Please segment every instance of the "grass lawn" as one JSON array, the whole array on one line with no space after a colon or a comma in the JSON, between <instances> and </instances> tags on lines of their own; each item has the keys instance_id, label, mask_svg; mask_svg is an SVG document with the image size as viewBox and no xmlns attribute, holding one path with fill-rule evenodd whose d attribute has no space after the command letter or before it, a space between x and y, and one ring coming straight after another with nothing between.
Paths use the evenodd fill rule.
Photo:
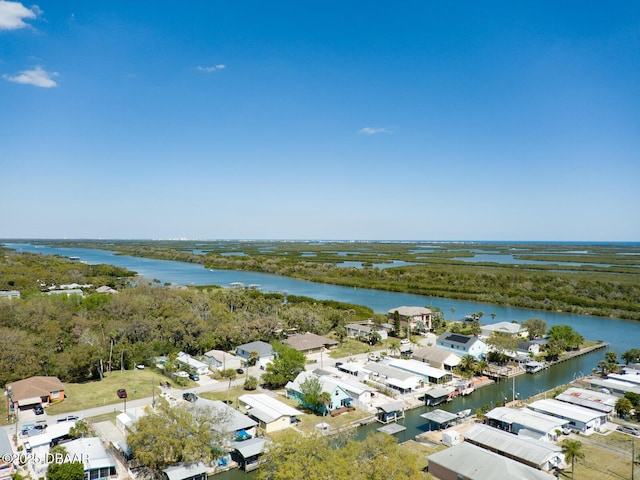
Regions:
<instances>
[{"instance_id":1,"label":"grass lawn","mask_svg":"<svg viewBox=\"0 0 640 480\"><path fill-rule=\"evenodd\" d=\"M372 348L371 346L359 341L349 338L345 338L341 344L331 350L329 354L330 358L341 358L350 356L358 354L367 353L375 349L383 348L380 343Z\"/></svg>"},{"instance_id":2,"label":"grass lawn","mask_svg":"<svg viewBox=\"0 0 640 480\"><path fill-rule=\"evenodd\" d=\"M140 370L114 371L100 380L82 383L65 383L65 400L51 405L46 409L48 414L58 414L76 411L111 404L120 404L124 401L116 396L116 391L120 388L126 388L128 396L127 401L152 396L155 388L155 396L160 393L159 382L166 382L170 379L150 369Z\"/></svg>"},{"instance_id":3,"label":"grass lawn","mask_svg":"<svg viewBox=\"0 0 640 480\"><path fill-rule=\"evenodd\" d=\"M612 432L605 435L596 433L578 440L582 441L582 450L585 455L585 460L576 460L575 469L575 478L583 480L600 479L605 480L623 478L630 478L631 468L632 437L616 432ZM571 478L571 467L561 473L560 478ZM636 467L636 472L640 471L640 467Z\"/></svg>"},{"instance_id":4,"label":"grass lawn","mask_svg":"<svg viewBox=\"0 0 640 480\"><path fill-rule=\"evenodd\" d=\"M241 386L233 386L228 392L226 388L224 391L208 392L204 392L199 395L203 398L211 400L217 400L225 402L229 400L230 404L235 408L237 408L238 402L238 397L245 394L262 393L258 390L246 390Z\"/></svg>"}]
</instances>

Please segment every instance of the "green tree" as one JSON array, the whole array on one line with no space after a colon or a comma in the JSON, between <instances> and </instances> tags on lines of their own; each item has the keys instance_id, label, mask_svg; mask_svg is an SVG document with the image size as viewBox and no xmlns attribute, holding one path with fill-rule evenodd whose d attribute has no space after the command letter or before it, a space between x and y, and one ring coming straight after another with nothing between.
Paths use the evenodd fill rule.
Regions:
<instances>
[{"instance_id":1,"label":"green tree","mask_svg":"<svg viewBox=\"0 0 640 480\"><path fill-rule=\"evenodd\" d=\"M258 386L258 381L257 377L250 375L245 380L244 385L244 389L247 390L256 390Z\"/></svg>"},{"instance_id":2,"label":"green tree","mask_svg":"<svg viewBox=\"0 0 640 480\"><path fill-rule=\"evenodd\" d=\"M396 309L393 314L394 322L394 333L396 337L401 337L402 335L402 326L401 317L398 311Z\"/></svg>"},{"instance_id":3,"label":"green tree","mask_svg":"<svg viewBox=\"0 0 640 480\"><path fill-rule=\"evenodd\" d=\"M69 452L62 446L59 445L52 448L50 452L54 461L50 463L47 472L46 480L84 480L84 464L80 461L68 462L69 458L66 458Z\"/></svg>"},{"instance_id":4,"label":"green tree","mask_svg":"<svg viewBox=\"0 0 640 480\"><path fill-rule=\"evenodd\" d=\"M324 406L320 400L320 396L322 393L322 385L318 378L314 375L309 375L304 381L300 383L300 391L302 395L302 400L305 405L314 411L318 413L324 414Z\"/></svg>"},{"instance_id":5,"label":"green tree","mask_svg":"<svg viewBox=\"0 0 640 480\"><path fill-rule=\"evenodd\" d=\"M249 357L247 362L247 366L255 366L257 363L259 359L259 355L258 352L252 351L251 353L250 351Z\"/></svg>"},{"instance_id":6,"label":"green tree","mask_svg":"<svg viewBox=\"0 0 640 480\"><path fill-rule=\"evenodd\" d=\"M631 349L622 353L621 358L625 363L627 366L629 363L633 363L640 362L640 349Z\"/></svg>"},{"instance_id":7,"label":"green tree","mask_svg":"<svg viewBox=\"0 0 640 480\"><path fill-rule=\"evenodd\" d=\"M89 429L89 425L86 421L82 420L77 420L74 426L70 428L69 432L69 436L73 438L87 437L90 433Z\"/></svg>"},{"instance_id":8,"label":"green tree","mask_svg":"<svg viewBox=\"0 0 640 480\"><path fill-rule=\"evenodd\" d=\"M232 369L226 369L221 372L221 376L226 379L228 379L227 405L228 403L229 405L229 397L231 385L232 381L237 377L237 373L236 370Z\"/></svg>"},{"instance_id":9,"label":"green tree","mask_svg":"<svg viewBox=\"0 0 640 480\"><path fill-rule=\"evenodd\" d=\"M452 321L456 321L454 319L454 314L456 310L457 309L453 306L449 308L451 309L450 310L452 314Z\"/></svg>"},{"instance_id":10,"label":"green tree","mask_svg":"<svg viewBox=\"0 0 640 480\"><path fill-rule=\"evenodd\" d=\"M575 459L584 459L585 455L582 449L582 444L579 440L565 439L560 444L562 451L565 457L565 461L571 463L571 472L572 480L574 479L574 475Z\"/></svg>"},{"instance_id":11,"label":"green tree","mask_svg":"<svg viewBox=\"0 0 640 480\"><path fill-rule=\"evenodd\" d=\"M335 329L334 331L337 337L340 344L342 344L342 343L347 336L347 332L345 327L342 325L338 325Z\"/></svg>"},{"instance_id":12,"label":"green tree","mask_svg":"<svg viewBox=\"0 0 640 480\"><path fill-rule=\"evenodd\" d=\"M135 458L156 473L160 472L165 466L180 462L203 461L207 462L216 457L221 452L220 447L229 434L227 427L231 419L227 410L208 407L183 405L171 407L164 399L160 399L155 411L147 410L147 414L139 419L135 424L135 429L128 435L128 443Z\"/></svg>"},{"instance_id":13,"label":"green tree","mask_svg":"<svg viewBox=\"0 0 640 480\"><path fill-rule=\"evenodd\" d=\"M527 329L529 338L530 340L541 338L546 334L547 330L547 325L545 321L541 319L536 317L527 319L522 322L522 326Z\"/></svg>"},{"instance_id":14,"label":"green tree","mask_svg":"<svg viewBox=\"0 0 640 480\"><path fill-rule=\"evenodd\" d=\"M565 351L574 350L578 348L585 339L579 334L569 325L554 325L549 330L549 341L556 341Z\"/></svg>"},{"instance_id":15,"label":"green tree","mask_svg":"<svg viewBox=\"0 0 640 480\"><path fill-rule=\"evenodd\" d=\"M283 388L289 381L293 381L297 376L301 372L305 369L306 358L304 354L292 348L280 343L275 343L274 348L277 355L272 362L267 365L266 371L262 376L262 380L266 387L273 389Z\"/></svg>"},{"instance_id":16,"label":"green tree","mask_svg":"<svg viewBox=\"0 0 640 480\"><path fill-rule=\"evenodd\" d=\"M480 335L482 331L480 322L476 319L475 319L471 322L470 329L470 334L474 336L478 336Z\"/></svg>"},{"instance_id":17,"label":"green tree","mask_svg":"<svg viewBox=\"0 0 640 480\"><path fill-rule=\"evenodd\" d=\"M633 408L632 402L626 397L622 397L617 400L615 404L615 409L618 416L622 417L626 417L630 413Z\"/></svg>"}]
</instances>

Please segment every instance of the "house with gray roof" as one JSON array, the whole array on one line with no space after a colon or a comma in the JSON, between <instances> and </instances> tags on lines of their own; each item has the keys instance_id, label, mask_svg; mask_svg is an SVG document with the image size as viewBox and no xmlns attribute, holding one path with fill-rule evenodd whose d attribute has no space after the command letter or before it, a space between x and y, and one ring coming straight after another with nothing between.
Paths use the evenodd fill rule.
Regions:
<instances>
[{"instance_id":1,"label":"house with gray roof","mask_svg":"<svg viewBox=\"0 0 640 480\"><path fill-rule=\"evenodd\" d=\"M562 430L562 428L569 424L568 420L534 411L527 408L522 408L496 407L485 414L485 423L489 425L511 433L528 437L544 441L555 441L558 435L557 432Z\"/></svg>"},{"instance_id":2,"label":"house with gray roof","mask_svg":"<svg viewBox=\"0 0 640 480\"><path fill-rule=\"evenodd\" d=\"M324 349L328 349L336 346L340 342L312 333L291 335L282 341L284 343L296 350L306 354L310 353L319 352Z\"/></svg>"},{"instance_id":3,"label":"house with gray roof","mask_svg":"<svg viewBox=\"0 0 640 480\"><path fill-rule=\"evenodd\" d=\"M370 381L373 381L398 391L403 394L407 394L424 387L424 379L420 376L410 372L379 363L373 362L368 362L362 368L362 373L367 376Z\"/></svg>"},{"instance_id":4,"label":"house with gray roof","mask_svg":"<svg viewBox=\"0 0 640 480\"><path fill-rule=\"evenodd\" d=\"M258 422L236 410L220 400L210 400L199 397L194 403L188 403L186 408L195 409L210 409L213 415L223 418L224 421L213 426L212 429L220 433L226 434L230 437L236 437L241 433L246 433L252 436L256 435L256 429Z\"/></svg>"},{"instance_id":5,"label":"house with gray roof","mask_svg":"<svg viewBox=\"0 0 640 480\"><path fill-rule=\"evenodd\" d=\"M600 427L606 423L608 415L603 412L568 403L553 399L543 399L535 401L528 405L528 408L536 412L557 417L568 421L568 427L582 434L589 435L595 431L599 431Z\"/></svg>"},{"instance_id":6,"label":"house with gray roof","mask_svg":"<svg viewBox=\"0 0 640 480\"><path fill-rule=\"evenodd\" d=\"M444 370L451 371L461 362L461 357L453 352L432 346L427 346L415 350L412 354L413 359L421 362L426 363L432 367Z\"/></svg>"},{"instance_id":7,"label":"house with gray roof","mask_svg":"<svg viewBox=\"0 0 640 480\"><path fill-rule=\"evenodd\" d=\"M557 400L565 402L609 414L613 412L617 399L615 396L600 392L579 388L572 387L568 389L556 396Z\"/></svg>"},{"instance_id":8,"label":"house with gray roof","mask_svg":"<svg viewBox=\"0 0 640 480\"><path fill-rule=\"evenodd\" d=\"M493 452L487 450L467 442L464 442L433 454L428 457L429 465L429 474L440 480L455 480L459 479L472 480L518 479L525 480L555 480L554 476Z\"/></svg>"},{"instance_id":9,"label":"house with gray roof","mask_svg":"<svg viewBox=\"0 0 640 480\"><path fill-rule=\"evenodd\" d=\"M563 463L562 447L549 442L544 442L524 437L517 436L496 428L481 424L475 424L463 434L465 441L485 449L520 462L539 470L549 471L559 466Z\"/></svg>"},{"instance_id":10,"label":"house with gray roof","mask_svg":"<svg viewBox=\"0 0 640 480\"><path fill-rule=\"evenodd\" d=\"M252 352L256 352L258 356L258 360L270 359L274 359L274 351L272 345L268 343L261 341L256 341L245 344L236 347L236 355L240 357L246 361L248 361Z\"/></svg>"},{"instance_id":11,"label":"house with gray roof","mask_svg":"<svg viewBox=\"0 0 640 480\"><path fill-rule=\"evenodd\" d=\"M268 433L284 429L296 424L298 421L298 417L304 413L266 394L245 394L238 397L239 409L244 412L259 423L259 427Z\"/></svg>"},{"instance_id":12,"label":"house with gray roof","mask_svg":"<svg viewBox=\"0 0 640 480\"><path fill-rule=\"evenodd\" d=\"M450 332L445 332L436 339L436 347L450 351L462 357L463 356L468 354L477 359L483 359L485 354L487 351L487 345L477 337Z\"/></svg>"},{"instance_id":13,"label":"house with gray roof","mask_svg":"<svg viewBox=\"0 0 640 480\"><path fill-rule=\"evenodd\" d=\"M304 382L311 378L317 378L320 383L323 392L328 392L331 399L329 404L324 406L325 410L319 413L326 414L334 410L346 407L352 407L352 398L338 382L334 378L327 376L317 377L311 372L303 371L297 376L295 380L286 384L285 388L287 398L292 398L302 405L311 408L305 401L301 386Z\"/></svg>"},{"instance_id":14,"label":"house with gray roof","mask_svg":"<svg viewBox=\"0 0 640 480\"><path fill-rule=\"evenodd\" d=\"M202 462L192 462L190 463L179 463L165 468L162 472L163 480L207 480L207 472L206 465Z\"/></svg>"},{"instance_id":15,"label":"house with gray roof","mask_svg":"<svg viewBox=\"0 0 640 480\"><path fill-rule=\"evenodd\" d=\"M84 466L85 479L98 480L108 480L114 477L117 473L116 469L117 463L113 455L104 446L98 437L87 437L85 438L79 438L63 444L67 454L72 460L81 460Z\"/></svg>"}]
</instances>

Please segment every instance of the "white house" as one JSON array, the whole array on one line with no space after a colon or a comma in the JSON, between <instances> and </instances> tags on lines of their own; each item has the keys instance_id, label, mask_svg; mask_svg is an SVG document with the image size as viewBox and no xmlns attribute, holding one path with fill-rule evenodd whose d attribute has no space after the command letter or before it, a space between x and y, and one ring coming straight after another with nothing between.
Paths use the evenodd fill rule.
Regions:
<instances>
[{"instance_id":1,"label":"white house","mask_svg":"<svg viewBox=\"0 0 640 480\"><path fill-rule=\"evenodd\" d=\"M98 437L87 437L77 439L64 443L64 447L72 460L77 459L82 461L84 465L85 480L109 480L117 475L116 467L117 463L112 454L106 450Z\"/></svg>"},{"instance_id":2,"label":"white house","mask_svg":"<svg viewBox=\"0 0 640 480\"><path fill-rule=\"evenodd\" d=\"M399 317L401 322L405 328L407 324L411 330L417 330L421 332L429 332L432 328L432 311L429 309L424 307L410 306L401 306L388 310L388 318L390 323L394 324L396 313Z\"/></svg>"},{"instance_id":3,"label":"white house","mask_svg":"<svg viewBox=\"0 0 640 480\"><path fill-rule=\"evenodd\" d=\"M209 364L212 369L216 370L237 369L242 367L243 360L231 353L220 350L210 350L204 354L205 361Z\"/></svg>"},{"instance_id":4,"label":"white house","mask_svg":"<svg viewBox=\"0 0 640 480\"><path fill-rule=\"evenodd\" d=\"M392 367L397 368L422 377L426 382L440 384L449 382L453 379L452 372L447 371L432 367L422 362L415 360L393 359L389 361L388 365Z\"/></svg>"},{"instance_id":5,"label":"white house","mask_svg":"<svg viewBox=\"0 0 640 480\"><path fill-rule=\"evenodd\" d=\"M490 337L494 333L496 333L524 338L528 338L528 330L520 324L516 323L508 322L499 322L494 324L482 325L481 328L481 337Z\"/></svg>"},{"instance_id":6,"label":"white house","mask_svg":"<svg viewBox=\"0 0 640 480\"><path fill-rule=\"evenodd\" d=\"M617 399L615 396L600 392L579 388L570 388L556 396L557 400L609 414L613 412Z\"/></svg>"},{"instance_id":7,"label":"white house","mask_svg":"<svg viewBox=\"0 0 640 480\"><path fill-rule=\"evenodd\" d=\"M485 414L486 422L488 425L516 434L543 441L556 441L558 432L566 425L570 422L564 419L534 411L526 408L519 408L497 407Z\"/></svg>"},{"instance_id":8,"label":"white house","mask_svg":"<svg viewBox=\"0 0 640 480\"><path fill-rule=\"evenodd\" d=\"M453 352L460 356L463 356L468 354L477 359L482 359L487 351L487 345L477 337L450 332L445 332L437 338L436 343L437 347L443 349Z\"/></svg>"},{"instance_id":9,"label":"white house","mask_svg":"<svg viewBox=\"0 0 640 480\"><path fill-rule=\"evenodd\" d=\"M183 352L179 352L177 356L176 360L189 370L194 371L200 375L205 375L209 373L209 366L205 363L198 360L192 357L188 354Z\"/></svg>"},{"instance_id":10,"label":"white house","mask_svg":"<svg viewBox=\"0 0 640 480\"><path fill-rule=\"evenodd\" d=\"M424 387L424 381L422 377L410 372L379 363L373 362L368 362L363 367L362 372L372 381L377 382L385 386L398 391L403 394L407 394Z\"/></svg>"},{"instance_id":11,"label":"white house","mask_svg":"<svg viewBox=\"0 0 640 480\"><path fill-rule=\"evenodd\" d=\"M534 411L548 415L554 416L569 422L567 426L573 430L583 434L588 435L599 430L601 426L607 422L607 414L579 406L553 399L544 399L535 401L528 405L528 408Z\"/></svg>"},{"instance_id":12,"label":"white house","mask_svg":"<svg viewBox=\"0 0 640 480\"><path fill-rule=\"evenodd\" d=\"M461 357L458 355L448 350L441 349L433 346L428 346L417 349L413 352L412 357L415 360L428 364L433 367L444 370L451 371L461 362Z\"/></svg>"},{"instance_id":13,"label":"white house","mask_svg":"<svg viewBox=\"0 0 640 480\"><path fill-rule=\"evenodd\" d=\"M236 347L236 356L241 357L244 361L248 361L252 352L255 352L258 356L258 361L267 360L272 360L274 357L274 351L272 345L268 343L261 341L256 341L245 344Z\"/></svg>"},{"instance_id":14,"label":"white house","mask_svg":"<svg viewBox=\"0 0 640 480\"><path fill-rule=\"evenodd\" d=\"M265 394L245 394L238 397L239 406L240 410L244 412L259 423L259 427L263 429L266 433L269 433L287 428L293 425L298 421L297 417L303 414L302 412L272 397Z\"/></svg>"}]
</instances>

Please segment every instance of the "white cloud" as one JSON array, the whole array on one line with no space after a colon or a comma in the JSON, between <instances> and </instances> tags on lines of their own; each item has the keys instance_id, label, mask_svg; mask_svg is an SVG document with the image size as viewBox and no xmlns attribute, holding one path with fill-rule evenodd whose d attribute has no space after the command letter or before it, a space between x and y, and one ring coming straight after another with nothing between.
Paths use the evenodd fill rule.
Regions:
<instances>
[{"instance_id":1,"label":"white cloud","mask_svg":"<svg viewBox=\"0 0 640 480\"><path fill-rule=\"evenodd\" d=\"M200 66L197 67L197 70L209 73L224 69L226 68L226 65L222 64L218 64L218 65L206 67Z\"/></svg>"},{"instance_id":2,"label":"white cloud","mask_svg":"<svg viewBox=\"0 0 640 480\"><path fill-rule=\"evenodd\" d=\"M19 29L29 26L24 20L27 19L34 19L43 12L36 6L29 8L25 7L19 2L15 2L0 0L0 30L12 30Z\"/></svg>"},{"instance_id":3,"label":"white cloud","mask_svg":"<svg viewBox=\"0 0 640 480\"><path fill-rule=\"evenodd\" d=\"M13 76L7 75L2 76L7 80L16 83L32 85L44 88L56 87L58 84L51 78L59 74L56 72L48 72L36 65L35 69L22 71L17 75Z\"/></svg>"},{"instance_id":4,"label":"white cloud","mask_svg":"<svg viewBox=\"0 0 640 480\"><path fill-rule=\"evenodd\" d=\"M371 135L379 134L381 133L392 134L393 130L389 128L385 127L379 128L370 127L366 127L361 129L357 132L360 134Z\"/></svg>"}]
</instances>

